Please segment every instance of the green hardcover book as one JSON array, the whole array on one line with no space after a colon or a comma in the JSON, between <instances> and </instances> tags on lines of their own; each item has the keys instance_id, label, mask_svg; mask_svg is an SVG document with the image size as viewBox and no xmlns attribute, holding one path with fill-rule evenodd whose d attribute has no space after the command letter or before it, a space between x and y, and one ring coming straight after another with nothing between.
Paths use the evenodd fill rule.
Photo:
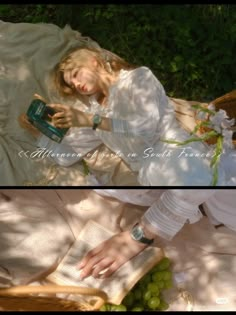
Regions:
<instances>
[{"instance_id":1,"label":"green hardcover book","mask_svg":"<svg viewBox=\"0 0 236 315\"><path fill-rule=\"evenodd\" d=\"M33 125L45 135L51 139L59 143L60 143L67 132L69 128L57 128L51 124L51 117L55 114L55 110L51 108L45 103L42 100L38 99L34 99L31 103L28 109L27 114L28 119L31 124Z\"/></svg>"}]
</instances>

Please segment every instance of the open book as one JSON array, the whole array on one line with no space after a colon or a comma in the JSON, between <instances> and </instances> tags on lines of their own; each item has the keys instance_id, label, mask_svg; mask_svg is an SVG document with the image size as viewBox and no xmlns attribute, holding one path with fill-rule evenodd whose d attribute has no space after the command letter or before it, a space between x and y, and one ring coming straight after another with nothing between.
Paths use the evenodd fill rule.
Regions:
<instances>
[{"instance_id":1,"label":"open book","mask_svg":"<svg viewBox=\"0 0 236 315\"><path fill-rule=\"evenodd\" d=\"M143 275L144 275L164 257L163 251L159 248L153 247L149 247L119 268L114 274L107 278L103 279L95 279L94 277L90 276L80 281L80 271L76 267L87 252L98 245L100 243L111 237L113 233L94 221L90 220L85 226L55 271L46 278L51 282L60 285L73 285L86 287L99 288L108 294L108 303L120 304L125 296Z\"/></svg>"}]
</instances>

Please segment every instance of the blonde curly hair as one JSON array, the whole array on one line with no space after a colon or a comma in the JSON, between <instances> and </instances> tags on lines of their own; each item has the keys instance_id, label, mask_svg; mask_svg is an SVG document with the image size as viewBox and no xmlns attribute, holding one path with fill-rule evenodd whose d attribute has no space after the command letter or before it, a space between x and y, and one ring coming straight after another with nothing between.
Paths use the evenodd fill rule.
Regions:
<instances>
[{"instance_id":1,"label":"blonde curly hair","mask_svg":"<svg viewBox=\"0 0 236 315\"><path fill-rule=\"evenodd\" d=\"M64 79L64 72L72 69L86 65L89 57L94 57L100 66L108 72L110 73L119 71L122 69L126 70L130 70L136 68L137 66L127 63L124 59L113 53L107 50L103 49L85 47L79 47L72 50L68 52L62 57L60 61L54 68L52 74L54 83L57 90L62 97L78 97L78 92L66 83Z\"/></svg>"}]
</instances>

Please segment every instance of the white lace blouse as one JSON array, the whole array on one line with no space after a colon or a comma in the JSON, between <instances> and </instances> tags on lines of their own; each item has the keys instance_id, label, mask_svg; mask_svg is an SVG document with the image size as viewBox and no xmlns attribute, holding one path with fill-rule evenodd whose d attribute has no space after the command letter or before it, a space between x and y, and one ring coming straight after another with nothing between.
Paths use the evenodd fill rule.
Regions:
<instances>
[{"instance_id":1,"label":"white lace blouse","mask_svg":"<svg viewBox=\"0 0 236 315\"><path fill-rule=\"evenodd\" d=\"M98 130L97 133L105 144L113 151L121 154L123 159L128 163L133 170L139 172L138 178L141 185L150 186L183 186L210 185L212 181L212 170L209 165L212 153L208 146L199 142L194 142L188 145L182 146L178 146L161 141L164 140L171 140L184 141L190 137L188 133L180 127L175 117L174 108L169 99L166 95L163 87L159 81L147 67L140 67L130 71L122 70L118 81L110 89L110 93L108 101L108 111L107 116L112 118L113 132ZM220 172L218 184L223 185L226 183L222 172Z\"/></svg>"}]
</instances>

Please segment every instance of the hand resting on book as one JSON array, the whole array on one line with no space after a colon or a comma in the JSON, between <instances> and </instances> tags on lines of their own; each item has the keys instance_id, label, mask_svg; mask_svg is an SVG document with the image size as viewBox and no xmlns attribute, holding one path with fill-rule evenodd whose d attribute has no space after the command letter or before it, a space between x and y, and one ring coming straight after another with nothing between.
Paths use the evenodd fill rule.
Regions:
<instances>
[{"instance_id":1,"label":"hand resting on book","mask_svg":"<svg viewBox=\"0 0 236 315\"><path fill-rule=\"evenodd\" d=\"M110 276L117 270L125 263L133 257L137 255L148 246L132 239L129 231L123 231L113 236L107 240L103 242L92 250L87 253L87 254L82 260L78 267L81 271L80 277L83 279L91 275L96 278L105 278Z\"/></svg>"}]
</instances>

